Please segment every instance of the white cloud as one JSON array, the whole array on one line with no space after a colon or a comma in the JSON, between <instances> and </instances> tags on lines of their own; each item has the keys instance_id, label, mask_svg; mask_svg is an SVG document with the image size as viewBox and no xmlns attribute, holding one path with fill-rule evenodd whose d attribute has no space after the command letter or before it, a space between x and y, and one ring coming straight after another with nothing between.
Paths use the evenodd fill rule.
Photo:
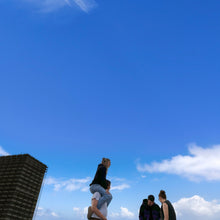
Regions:
<instances>
[{"instance_id":1,"label":"white cloud","mask_svg":"<svg viewBox=\"0 0 220 220\"><path fill-rule=\"evenodd\" d=\"M67 180L62 180L51 177L47 177L44 183L47 185L51 185L53 186L55 191L64 190L71 191L80 190L84 192L88 191L88 184L91 179L90 177L87 177L83 179L74 179L74 178Z\"/></svg>"},{"instance_id":2,"label":"white cloud","mask_svg":"<svg viewBox=\"0 0 220 220\"><path fill-rule=\"evenodd\" d=\"M122 182L127 180L125 178L115 177L109 177L109 180L111 181Z\"/></svg>"},{"instance_id":3,"label":"white cloud","mask_svg":"<svg viewBox=\"0 0 220 220\"><path fill-rule=\"evenodd\" d=\"M81 10L87 13L98 5L97 4L95 1L96 0L19 0L22 2L28 3L36 7L42 12L48 13L51 12L55 11L64 7L70 7L72 8L77 7Z\"/></svg>"},{"instance_id":4,"label":"white cloud","mask_svg":"<svg viewBox=\"0 0 220 220\"><path fill-rule=\"evenodd\" d=\"M115 218L131 218L131 219L135 217L134 213L130 211L126 208L124 207L120 207L120 212L112 212L110 215L110 217Z\"/></svg>"},{"instance_id":5,"label":"white cloud","mask_svg":"<svg viewBox=\"0 0 220 220\"><path fill-rule=\"evenodd\" d=\"M58 214L54 212L49 209L41 208L43 207L38 207L37 211L36 215L37 213L37 216L44 217L55 217L55 219L59 217L59 215Z\"/></svg>"},{"instance_id":6,"label":"white cloud","mask_svg":"<svg viewBox=\"0 0 220 220\"><path fill-rule=\"evenodd\" d=\"M131 219L135 217L134 213L133 213L126 208L124 207L120 207L120 211L118 212L112 212L109 216L114 219L122 218L126 219L127 218ZM87 214L88 210L88 207L81 208L77 207L73 207L73 211L76 216L81 219L86 219ZM108 220L108 215L107 218Z\"/></svg>"},{"instance_id":7,"label":"white cloud","mask_svg":"<svg viewBox=\"0 0 220 220\"><path fill-rule=\"evenodd\" d=\"M51 215L55 217L59 217L55 212L51 212Z\"/></svg>"},{"instance_id":8,"label":"white cloud","mask_svg":"<svg viewBox=\"0 0 220 220\"><path fill-rule=\"evenodd\" d=\"M79 218L84 219L88 218L87 217L88 207L81 208L77 207L73 207L74 214Z\"/></svg>"},{"instance_id":9,"label":"white cloud","mask_svg":"<svg viewBox=\"0 0 220 220\"><path fill-rule=\"evenodd\" d=\"M93 0L73 0L78 6L81 10L88 13L88 12L96 6L96 2Z\"/></svg>"},{"instance_id":10,"label":"white cloud","mask_svg":"<svg viewBox=\"0 0 220 220\"><path fill-rule=\"evenodd\" d=\"M207 201L203 198L197 195L194 196L189 198L183 198L173 204L175 208L177 214L177 218L180 220L186 220L184 219L191 220L208 220L206 219L213 220L219 220L220 212L220 204L215 200L211 201Z\"/></svg>"},{"instance_id":11,"label":"white cloud","mask_svg":"<svg viewBox=\"0 0 220 220\"><path fill-rule=\"evenodd\" d=\"M130 186L127 182L128 182L125 178L113 177L109 177L109 179L111 182L111 190L123 190L131 187Z\"/></svg>"},{"instance_id":12,"label":"white cloud","mask_svg":"<svg viewBox=\"0 0 220 220\"><path fill-rule=\"evenodd\" d=\"M157 172L173 174L183 176L193 181L197 181L206 180L211 181L216 180L220 180L220 145L216 145L209 148L203 148L198 146L192 143L189 147L189 151L190 155L179 155L175 156L170 159L164 160L161 162L154 162L150 164L146 164L142 165L139 162L137 165L137 170L140 172L148 172L150 173Z\"/></svg>"},{"instance_id":13,"label":"white cloud","mask_svg":"<svg viewBox=\"0 0 220 220\"><path fill-rule=\"evenodd\" d=\"M131 185L125 184L120 184L122 185L118 185L111 187L111 190L123 190L131 187L129 186Z\"/></svg>"},{"instance_id":14,"label":"white cloud","mask_svg":"<svg viewBox=\"0 0 220 220\"><path fill-rule=\"evenodd\" d=\"M65 190L70 191L74 191L79 190L83 192L88 192L89 190L89 182L91 181L91 177L87 177L82 179L74 179L74 178L67 180L58 179L58 178L49 177L44 180L44 184L53 186L54 190L56 191ZM111 184L111 190L120 190L120 191L125 189L130 188L130 185L125 182L127 181L123 178L116 178L111 178L112 181L113 179L113 184Z\"/></svg>"},{"instance_id":15,"label":"white cloud","mask_svg":"<svg viewBox=\"0 0 220 220\"><path fill-rule=\"evenodd\" d=\"M134 217L134 213L130 212L127 208L123 207L121 207L121 215L122 217L126 217L130 218Z\"/></svg>"},{"instance_id":16,"label":"white cloud","mask_svg":"<svg viewBox=\"0 0 220 220\"><path fill-rule=\"evenodd\" d=\"M85 187L80 190L83 192L88 192L89 191L89 187Z\"/></svg>"},{"instance_id":17,"label":"white cloud","mask_svg":"<svg viewBox=\"0 0 220 220\"><path fill-rule=\"evenodd\" d=\"M7 152L6 152L0 145L0 156L6 156L11 155Z\"/></svg>"}]
</instances>

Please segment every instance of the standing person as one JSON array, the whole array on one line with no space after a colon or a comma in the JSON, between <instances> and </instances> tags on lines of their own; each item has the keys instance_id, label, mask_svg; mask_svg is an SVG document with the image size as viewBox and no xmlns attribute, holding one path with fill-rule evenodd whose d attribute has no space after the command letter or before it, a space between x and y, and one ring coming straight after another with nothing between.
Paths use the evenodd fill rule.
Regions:
<instances>
[{"instance_id":1,"label":"standing person","mask_svg":"<svg viewBox=\"0 0 220 220\"><path fill-rule=\"evenodd\" d=\"M148 205L150 208L150 216L149 220L160 220L160 214L161 210L160 212L160 207L154 202L155 198L153 195L149 195L148 198Z\"/></svg>"},{"instance_id":2,"label":"standing person","mask_svg":"<svg viewBox=\"0 0 220 220\"><path fill-rule=\"evenodd\" d=\"M161 190L159 194L159 199L162 205L161 208L161 216L162 214L161 219L164 220L176 220L176 214L173 206L169 200L167 200L166 194L164 190Z\"/></svg>"},{"instance_id":3,"label":"standing person","mask_svg":"<svg viewBox=\"0 0 220 220\"><path fill-rule=\"evenodd\" d=\"M98 202L101 197L101 194L99 192L95 192L92 197L92 199L91 204L92 202L91 210L89 207L88 212L87 218L90 220L98 220L102 219L103 220L107 220L107 202L106 202L102 205L100 209L97 208L97 206ZM106 179L107 185L107 190L105 190L109 192L111 186L111 182L107 180Z\"/></svg>"},{"instance_id":4,"label":"standing person","mask_svg":"<svg viewBox=\"0 0 220 220\"><path fill-rule=\"evenodd\" d=\"M105 190L107 189L107 182L106 177L109 166L110 168L111 163L110 159L106 158L103 158L101 164L99 164L94 178L91 184L90 185L90 191L93 195L95 192L99 192L101 195L101 197L98 202L97 207L99 210L105 202L107 202L107 206L109 205L112 199L112 196L110 192Z\"/></svg>"},{"instance_id":5,"label":"standing person","mask_svg":"<svg viewBox=\"0 0 220 220\"><path fill-rule=\"evenodd\" d=\"M155 198L153 195L149 195L148 198L149 199L144 199L142 204L140 208L139 215L139 220L159 220L160 218L160 207L154 202Z\"/></svg>"}]
</instances>

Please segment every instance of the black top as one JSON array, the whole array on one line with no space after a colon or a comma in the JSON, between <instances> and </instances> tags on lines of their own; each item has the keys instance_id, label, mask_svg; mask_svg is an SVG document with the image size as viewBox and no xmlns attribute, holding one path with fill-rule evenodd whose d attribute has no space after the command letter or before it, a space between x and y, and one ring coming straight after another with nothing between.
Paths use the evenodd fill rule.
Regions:
<instances>
[{"instance_id":1,"label":"black top","mask_svg":"<svg viewBox=\"0 0 220 220\"><path fill-rule=\"evenodd\" d=\"M90 183L90 187L92 184L97 184L101 185L104 189L107 189L106 177L107 171L106 167L102 164L99 164L94 178L91 184Z\"/></svg>"},{"instance_id":2,"label":"black top","mask_svg":"<svg viewBox=\"0 0 220 220\"><path fill-rule=\"evenodd\" d=\"M176 220L176 214L173 206L169 200L167 200L164 202L168 205L169 219L170 220ZM162 206L161 209L162 220L164 219L164 215L163 208Z\"/></svg>"}]
</instances>

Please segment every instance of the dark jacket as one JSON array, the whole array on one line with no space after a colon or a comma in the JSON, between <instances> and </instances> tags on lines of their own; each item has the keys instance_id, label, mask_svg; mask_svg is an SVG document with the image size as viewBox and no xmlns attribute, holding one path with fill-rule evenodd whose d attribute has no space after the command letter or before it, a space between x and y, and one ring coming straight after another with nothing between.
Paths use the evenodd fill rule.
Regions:
<instances>
[{"instance_id":1,"label":"dark jacket","mask_svg":"<svg viewBox=\"0 0 220 220\"><path fill-rule=\"evenodd\" d=\"M94 178L91 184L90 183L90 187L92 184L97 184L101 185L104 189L107 189L106 177L107 171L106 167L102 164L99 164Z\"/></svg>"},{"instance_id":2,"label":"dark jacket","mask_svg":"<svg viewBox=\"0 0 220 220\"><path fill-rule=\"evenodd\" d=\"M140 208L139 215L139 220L159 220L160 218L160 207L155 203L151 206L148 205L148 200L146 199L144 199L142 204Z\"/></svg>"},{"instance_id":3,"label":"dark jacket","mask_svg":"<svg viewBox=\"0 0 220 220\"><path fill-rule=\"evenodd\" d=\"M146 199L144 199L139 211L139 220L146 220L145 215L145 210L149 208L148 204L148 200Z\"/></svg>"},{"instance_id":4,"label":"dark jacket","mask_svg":"<svg viewBox=\"0 0 220 220\"><path fill-rule=\"evenodd\" d=\"M159 204L158 206L155 202L151 207L152 215L152 219L155 220L159 220L161 217L161 210L159 206Z\"/></svg>"}]
</instances>

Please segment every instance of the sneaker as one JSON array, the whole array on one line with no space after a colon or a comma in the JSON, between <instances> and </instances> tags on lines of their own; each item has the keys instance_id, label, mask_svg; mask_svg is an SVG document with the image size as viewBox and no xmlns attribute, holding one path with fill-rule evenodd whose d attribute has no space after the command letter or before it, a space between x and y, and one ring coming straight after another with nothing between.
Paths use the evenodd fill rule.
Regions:
<instances>
[{"instance_id":1,"label":"sneaker","mask_svg":"<svg viewBox=\"0 0 220 220\"><path fill-rule=\"evenodd\" d=\"M88 208L88 211L87 218L90 219L93 213L90 205Z\"/></svg>"}]
</instances>

